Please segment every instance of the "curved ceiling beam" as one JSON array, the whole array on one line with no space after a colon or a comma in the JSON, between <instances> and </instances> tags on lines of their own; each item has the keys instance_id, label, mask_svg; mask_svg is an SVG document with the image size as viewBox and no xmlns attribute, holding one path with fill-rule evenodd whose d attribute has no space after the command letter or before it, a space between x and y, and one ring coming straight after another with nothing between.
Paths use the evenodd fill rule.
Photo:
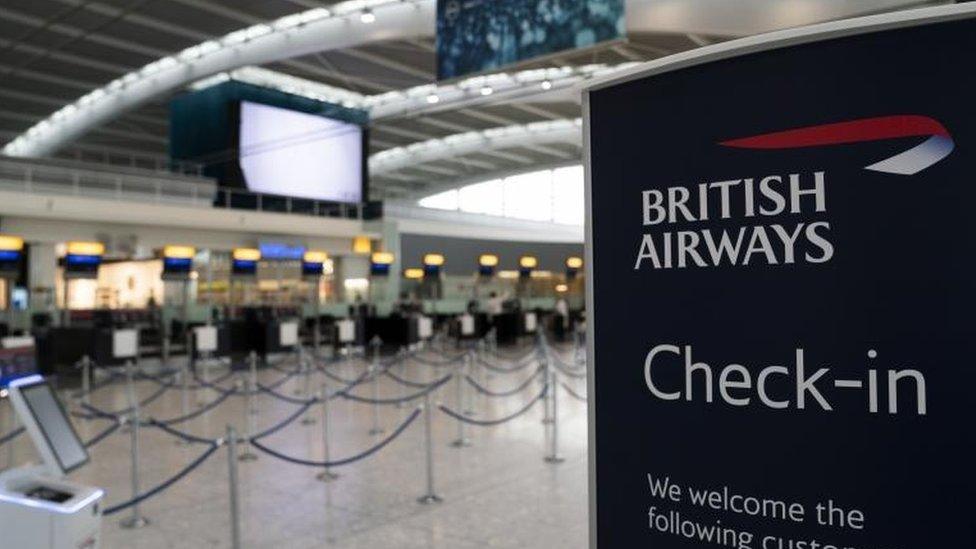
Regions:
<instances>
[{"instance_id":1,"label":"curved ceiling beam","mask_svg":"<svg viewBox=\"0 0 976 549\"><path fill-rule=\"evenodd\" d=\"M333 6L330 10L319 8L282 18L268 24L259 24L229 34L218 40L204 42L171 56L162 58L97 89L58 111L7 145L2 152L12 156L42 156L51 153L92 128L109 120L158 96L210 75L248 65L260 65L316 52L355 47L379 41L405 39L430 35L436 15L434 2L430 0L350 0Z\"/></svg>"},{"instance_id":2,"label":"curved ceiling beam","mask_svg":"<svg viewBox=\"0 0 976 549\"><path fill-rule=\"evenodd\" d=\"M376 153L369 158L370 175L383 175L420 164L459 157L464 155L520 147L564 143L580 145L582 140L581 119L560 120L505 127L453 135L438 139L421 142Z\"/></svg>"},{"instance_id":3,"label":"curved ceiling beam","mask_svg":"<svg viewBox=\"0 0 976 549\"><path fill-rule=\"evenodd\" d=\"M249 65L260 65L316 52L350 48L378 41L433 36L436 22L436 0L347 0L328 8L316 8L281 18L268 24L259 24L233 32L218 40L207 41L170 56L162 58L95 90L43 120L5 146L2 153L13 156L41 156L50 153L94 127L157 96L211 75ZM627 32L710 32L733 35L759 32L814 22L827 18L843 18L865 13L904 8L917 3L939 3L947 0L861 0L857 2L838 2L834 9L814 9L824 4L815 0L740 0L731 4L725 0L626 0Z\"/></svg>"}]
</instances>

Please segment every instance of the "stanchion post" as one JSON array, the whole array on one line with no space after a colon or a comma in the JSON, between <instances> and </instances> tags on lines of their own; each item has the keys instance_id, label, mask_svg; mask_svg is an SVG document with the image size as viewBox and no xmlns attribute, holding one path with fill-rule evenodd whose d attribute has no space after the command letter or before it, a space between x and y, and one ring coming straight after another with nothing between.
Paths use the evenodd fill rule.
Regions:
<instances>
[{"instance_id":1,"label":"stanchion post","mask_svg":"<svg viewBox=\"0 0 976 549\"><path fill-rule=\"evenodd\" d=\"M257 375L257 356L256 352L252 350L249 355L249 388L251 392L256 391L258 382ZM251 415L257 415L258 410L253 398L248 397L247 413Z\"/></svg>"},{"instance_id":2,"label":"stanchion post","mask_svg":"<svg viewBox=\"0 0 976 549\"><path fill-rule=\"evenodd\" d=\"M209 375L209 368L211 356L210 352L204 352L200 358L202 359L198 363L201 367L201 371L200 376L205 385L210 383ZM206 391L206 386L204 389L197 392L198 396L197 402L198 406L205 406L207 403L205 399Z\"/></svg>"},{"instance_id":3,"label":"stanchion post","mask_svg":"<svg viewBox=\"0 0 976 549\"><path fill-rule=\"evenodd\" d=\"M139 473L140 450L139 445L139 431L140 415L139 404L134 385L134 363L130 359L126 363L127 390L130 407L130 420L131 476L131 489L132 499L140 496ZM137 503L131 507L131 515L120 522L120 526L125 529L140 529L150 524L147 518L141 515L139 503Z\"/></svg>"},{"instance_id":4,"label":"stanchion post","mask_svg":"<svg viewBox=\"0 0 976 549\"><path fill-rule=\"evenodd\" d=\"M558 415L558 392L557 385L558 383L556 371L550 368L548 373L549 375L549 387L547 393L550 396L552 409L552 419L550 437L550 453L544 458L547 463L554 464L562 463L565 459L559 456L558 449L559 426Z\"/></svg>"},{"instance_id":5,"label":"stanchion post","mask_svg":"<svg viewBox=\"0 0 976 549\"><path fill-rule=\"evenodd\" d=\"M307 394L309 387L309 381L307 373L307 367L305 359L303 346L299 345L297 349L298 359L298 373L301 378L300 383L296 385L293 391L293 395L307 398ZM306 393L303 397L302 393L303 389Z\"/></svg>"},{"instance_id":6,"label":"stanchion post","mask_svg":"<svg viewBox=\"0 0 976 549\"><path fill-rule=\"evenodd\" d=\"M553 417L551 411L551 406L554 390L550 386L550 390L546 391L543 400L544 417L541 423L548 425L553 423ZM542 377L543 385L551 382L552 365L548 355L543 346L540 357L544 374Z\"/></svg>"},{"instance_id":7,"label":"stanchion post","mask_svg":"<svg viewBox=\"0 0 976 549\"><path fill-rule=\"evenodd\" d=\"M237 449L237 444L238 438L237 433L233 426L228 425L226 432L226 442L228 450L228 463L229 495L231 530L231 545L233 549L241 549L241 531L240 518L238 466L239 459Z\"/></svg>"},{"instance_id":8,"label":"stanchion post","mask_svg":"<svg viewBox=\"0 0 976 549\"><path fill-rule=\"evenodd\" d=\"M246 428L245 436L243 437L244 451L238 456L238 461L249 462L257 460L258 456L251 450L250 438L254 433L254 416L250 413L252 400L255 387L251 386L250 377L244 383L245 397L244 416Z\"/></svg>"},{"instance_id":9,"label":"stanchion post","mask_svg":"<svg viewBox=\"0 0 976 549\"><path fill-rule=\"evenodd\" d=\"M327 464L331 459L330 411L329 406L330 396L327 383L323 383L321 388L322 410L322 428L324 455L324 460ZM330 467L325 466L324 470L317 475L316 479L323 482L327 482L338 479L339 475L331 471Z\"/></svg>"},{"instance_id":10,"label":"stanchion post","mask_svg":"<svg viewBox=\"0 0 976 549\"><path fill-rule=\"evenodd\" d=\"M464 387L465 383L464 378L469 370L469 366L472 362L470 353L465 355L464 359L461 366L455 373L456 403L457 410L464 410L466 405L464 396L465 394ZM451 446L455 448L463 448L471 445L470 441L466 438L465 427L465 423L459 420L457 422L457 439L451 442Z\"/></svg>"},{"instance_id":11,"label":"stanchion post","mask_svg":"<svg viewBox=\"0 0 976 549\"><path fill-rule=\"evenodd\" d=\"M189 390L188 386L189 378L189 357L186 362L182 364L180 372L181 387L180 392L180 401L181 417L185 417L189 412ZM191 443L181 437L177 437L176 444L180 446L187 446Z\"/></svg>"},{"instance_id":12,"label":"stanchion post","mask_svg":"<svg viewBox=\"0 0 976 549\"><path fill-rule=\"evenodd\" d=\"M426 450L426 494L418 498L418 503L425 505L442 502L444 500L435 493L434 482L433 448L432 431L432 409L429 391L424 398L424 434Z\"/></svg>"},{"instance_id":13,"label":"stanchion post","mask_svg":"<svg viewBox=\"0 0 976 549\"><path fill-rule=\"evenodd\" d=\"M300 351L300 362L303 374L303 391L302 398L308 400L311 396L311 391L310 387L311 381L311 370L309 362L305 354L303 346L299 346ZM303 425L308 426L315 424L316 421L312 414L311 407L306 412L300 423Z\"/></svg>"},{"instance_id":14,"label":"stanchion post","mask_svg":"<svg viewBox=\"0 0 976 549\"><path fill-rule=\"evenodd\" d=\"M369 370L371 378L371 390L373 402L371 405L371 412L372 426L368 434L374 436L385 432L380 426L379 421L379 404L376 402L379 398L378 389L380 365L380 349L382 342L378 336L374 336L370 343L373 349L373 355Z\"/></svg>"},{"instance_id":15,"label":"stanchion post","mask_svg":"<svg viewBox=\"0 0 976 549\"><path fill-rule=\"evenodd\" d=\"M87 354L81 358L82 376L82 402L87 405L90 405L91 377L91 360Z\"/></svg>"},{"instance_id":16,"label":"stanchion post","mask_svg":"<svg viewBox=\"0 0 976 549\"><path fill-rule=\"evenodd\" d=\"M405 377L406 371L406 357L407 351L405 347L401 347L397 354L397 362L396 367L401 377ZM406 390L403 383L395 383L398 387L398 397L399 399L395 406L399 409L403 408L405 405L404 399L406 395Z\"/></svg>"}]
</instances>

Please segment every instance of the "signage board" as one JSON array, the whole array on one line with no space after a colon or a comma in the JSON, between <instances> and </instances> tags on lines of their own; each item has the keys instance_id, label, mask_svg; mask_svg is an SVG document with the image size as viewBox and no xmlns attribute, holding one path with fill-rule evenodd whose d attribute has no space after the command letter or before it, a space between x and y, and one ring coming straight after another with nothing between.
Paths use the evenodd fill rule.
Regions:
<instances>
[{"instance_id":1,"label":"signage board","mask_svg":"<svg viewBox=\"0 0 976 549\"><path fill-rule=\"evenodd\" d=\"M976 545L974 460L971 389L976 382L971 356L976 327L971 320L976 297L971 206L976 200L976 156L968 152L976 143L976 77L969 68L976 43L976 11L971 4L910 11L819 25L726 43L656 62L625 78L599 84L585 92L588 224L587 243L589 342L591 547L797 549L967 547Z\"/></svg>"},{"instance_id":2,"label":"signage board","mask_svg":"<svg viewBox=\"0 0 976 549\"><path fill-rule=\"evenodd\" d=\"M32 346L4 345L4 349L0 349L0 388L6 388L14 380L39 373L36 357L36 349Z\"/></svg>"},{"instance_id":3,"label":"signage board","mask_svg":"<svg viewBox=\"0 0 976 549\"><path fill-rule=\"evenodd\" d=\"M135 329L123 329L121 330L114 330L112 334L112 354L113 358L119 359L136 358L138 354L138 348L139 332Z\"/></svg>"},{"instance_id":4,"label":"signage board","mask_svg":"<svg viewBox=\"0 0 976 549\"><path fill-rule=\"evenodd\" d=\"M420 316L417 318L418 326L418 335L419 339L424 340L430 339L433 335L433 319L426 316Z\"/></svg>"},{"instance_id":5,"label":"signage board","mask_svg":"<svg viewBox=\"0 0 976 549\"><path fill-rule=\"evenodd\" d=\"M350 344L356 342L356 324L354 320L348 319L342 319L335 321L338 329L338 341L343 344Z\"/></svg>"},{"instance_id":6,"label":"signage board","mask_svg":"<svg viewBox=\"0 0 976 549\"><path fill-rule=\"evenodd\" d=\"M194 328L193 327L195 344L197 353L215 353L218 349L218 329L214 326L199 326Z\"/></svg>"},{"instance_id":7,"label":"signage board","mask_svg":"<svg viewBox=\"0 0 976 549\"><path fill-rule=\"evenodd\" d=\"M626 36L625 0L589 0L585 2L562 0L437 0L437 34L438 78L445 79L494 70L508 65L569 50L589 47Z\"/></svg>"},{"instance_id":8,"label":"signage board","mask_svg":"<svg viewBox=\"0 0 976 549\"><path fill-rule=\"evenodd\" d=\"M299 344L299 326L298 322L292 321L287 322L282 322L279 326L279 344L283 347L293 347Z\"/></svg>"}]
</instances>

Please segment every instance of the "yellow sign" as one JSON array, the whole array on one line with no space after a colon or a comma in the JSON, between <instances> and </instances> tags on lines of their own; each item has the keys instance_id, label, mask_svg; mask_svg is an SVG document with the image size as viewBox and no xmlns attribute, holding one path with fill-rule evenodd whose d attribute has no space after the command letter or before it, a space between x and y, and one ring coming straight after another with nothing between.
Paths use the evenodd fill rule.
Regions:
<instances>
[{"instance_id":1,"label":"yellow sign","mask_svg":"<svg viewBox=\"0 0 976 549\"><path fill-rule=\"evenodd\" d=\"M393 253L389 252L374 252L371 259L372 263L380 265L389 265L395 262L395 257Z\"/></svg>"},{"instance_id":2,"label":"yellow sign","mask_svg":"<svg viewBox=\"0 0 976 549\"><path fill-rule=\"evenodd\" d=\"M0 251L21 251L24 246L24 241L21 237L6 235L0 235Z\"/></svg>"},{"instance_id":3,"label":"yellow sign","mask_svg":"<svg viewBox=\"0 0 976 549\"><path fill-rule=\"evenodd\" d=\"M583 265L583 258L576 256L572 256L566 259L566 266L571 269L580 269Z\"/></svg>"},{"instance_id":4,"label":"yellow sign","mask_svg":"<svg viewBox=\"0 0 976 549\"><path fill-rule=\"evenodd\" d=\"M444 265L445 261L445 256L441 254L433 253L429 253L424 256L423 261L424 265L429 266L434 266L438 267Z\"/></svg>"},{"instance_id":5,"label":"yellow sign","mask_svg":"<svg viewBox=\"0 0 976 549\"><path fill-rule=\"evenodd\" d=\"M409 268L404 270L404 277L408 279L415 280L424 279L424 270L420 268Z\"/></svg>"},{"instance_id":6,"label":"yellow sign","mask_svg":"<svg viewBox=\"0 0 976 549\"><path fill-rule=\"evenodd\" d=\"M366 255L371 253L372 249L372 243L369 237L363 236L358 236L353 239L353 243L352 247L354 253Z\"/></svg>"},{"instance_id":7,"label":"yellow sign","mask_svg":"<svg viewBox=\"0 0 976 549\"><path fill-rule=\"evenodd\" d=\"M499 262L499 256L492 254L484 254L479 257L479 265L485 267L496 267Z\"/></svg>"},{"instance_id":8,"label":"yellow sign","mask_svg":"<svg viewBox=\"0 0 976 549\"><path fill-rule=\"evenodd\" d=\"M328 258L328 253L321 251L306 251L303 257L303 261L307 263L324 263Z\"/></svg>"},{"instance_id":9,"label":"yellow sign","mask_svg":"<svg viewBox=\"0 0 976 549\"><path fill-rule=\"evenodd\" d=\"M249 248L237 248L233 250L233 259L241 261L259 261L261 258L261 253L259 249Z\"/></svg>"},{"instance_id":10,"label":"yellow sign","mask_svg":"<svg viewBox=\"0 0 976 549\"><path fill-rule=\"evenodd\" d=\"M99 242L92 242L77 241L73 242L68 242L66 247L68 255L100 256L104 255L105 247L103 243Z\"/></svg>"},{"instance_id":11,"label":"yellow sign","mask_svg":"<svg viewBox=\"0 0 976 549\"><path fill-rule=\"evenodd\" d=\"M522 256L519 261L520 266L525 269L535 269L538 265L538 261L536 257L532 256Z\"/></svg>"},{"instance_id":12,"label":"yellow sign","mask_svg":"<svg viewBox=\"0 0 976 549\"><path fill-rule=\"evenodd\" d=\"M196 249L190 246L176 245L168 245L163 248L163 258L184 259L192 259L196 254Z\"/></svg>"}]
</instances>

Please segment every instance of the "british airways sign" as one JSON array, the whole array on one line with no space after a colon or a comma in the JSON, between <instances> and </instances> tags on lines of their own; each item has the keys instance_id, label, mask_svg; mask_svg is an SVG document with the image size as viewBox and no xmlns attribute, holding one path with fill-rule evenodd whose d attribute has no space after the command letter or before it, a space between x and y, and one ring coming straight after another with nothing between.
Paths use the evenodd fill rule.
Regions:
<instances>
[{"instance_id":1,"label":"british airways sign","mask_svg":"<svg viewBox=\"0 0 976 549\"><path fill-rule=\"evenodd\" d=\"M822 25L729 43L655 62L634 76L602 84L587 91L588 300L591 344L591 547L786 549L914 549L976 546L973 413L976 270L973 175L976 171L976 73L969 68L976 45L976 7L970 4L926 9Z\"/></svg>"}]
</instances>

